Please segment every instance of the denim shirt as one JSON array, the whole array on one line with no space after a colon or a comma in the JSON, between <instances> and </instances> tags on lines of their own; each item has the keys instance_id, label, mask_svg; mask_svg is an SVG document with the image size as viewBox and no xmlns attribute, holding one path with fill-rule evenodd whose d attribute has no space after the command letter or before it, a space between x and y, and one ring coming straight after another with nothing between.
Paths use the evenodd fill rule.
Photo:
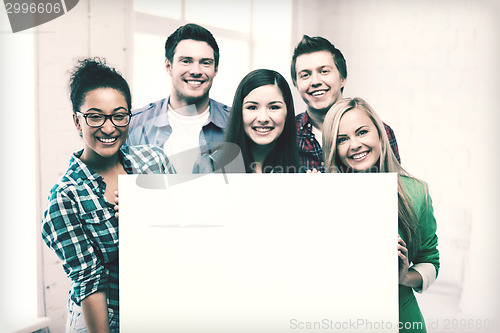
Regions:
<instances>
[{"instance_id":1,"label":"denim shirt","mask_svg":"<svg viewBox=\"0 0 500 333\"><path fill-rule=\"evenodd\" d=\"M150 104L140 109L134 110L129 127L129 133L126 144L130 146L149 144L162 147L172 133L172 127L170 126L167 114L169 101L169 98L166 98ZM209 117L200 134L200 147L207 147L210 149L215 147L223 142L224 133L230 111L230 107L211 99L209 101L210 113Z\"/></svg>"}]
</instances>

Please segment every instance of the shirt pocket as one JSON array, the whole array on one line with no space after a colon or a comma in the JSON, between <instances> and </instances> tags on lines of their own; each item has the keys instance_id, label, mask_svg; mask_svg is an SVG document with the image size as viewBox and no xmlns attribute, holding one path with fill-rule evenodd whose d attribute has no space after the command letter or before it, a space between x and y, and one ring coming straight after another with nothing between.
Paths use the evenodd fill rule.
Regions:
<instances>
[{"instance_id":1,"label":"shirt pocket","mask_svg":"<svg viewBox=\"0 0 500 333\"><path fill-rule=\"evenodd\" d=\"M114 216L115 212L112 208L106 207L105 208L93 210L82 215L82 219L85 225L85 229L94 248L102 257L104 262L109 262L118 259L118 219Z\"/></svg>"}]
</instances>

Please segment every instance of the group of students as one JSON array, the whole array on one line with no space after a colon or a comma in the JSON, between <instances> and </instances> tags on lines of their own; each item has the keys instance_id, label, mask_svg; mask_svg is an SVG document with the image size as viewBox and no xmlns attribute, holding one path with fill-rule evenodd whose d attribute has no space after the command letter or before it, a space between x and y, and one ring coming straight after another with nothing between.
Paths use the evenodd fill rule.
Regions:
<instances>
[{"instance_id":1,"label":"group of students","mask_svg":"<svg viewBox=\"0 0 500 333\"><path fill-rule=\"evenodd\" d=\"M119 332L118 261L118 219L114 211L119 174L136 174L214 172L227 162L227 144L238 147L244 164L231 171L253 173L314 172L394 172L398 174L398 232L397 251L399 259L399 322L422 322L421 331L425 331L425 324L412 290L422 292L435 280L439 267L439 253L437 249L436 223L426 183L410 175L401 167L397 143L392 130L362 98L341 98L348 70L341 52L325 38L304 36L295 48L291 64L292 81L307 105L307 110L296 116L290 87L282 75L273 70L257 69L246 75L237 88L231 108L208 97L219 63L219 49L213 36L207 29L195 24L187 24L177 29L167 40L165 46L165 67L172 81L172 91L169 97L132 112L131 93L127 83L117 71L98 58L81 60L71 75L70 86L74 123L83 140L84 148L72 155L68 170L50 191L48 205L42 220L42 237L46 244L55 251L72 283L68 304L67 332Z\"/></svg>"}]
</instances>

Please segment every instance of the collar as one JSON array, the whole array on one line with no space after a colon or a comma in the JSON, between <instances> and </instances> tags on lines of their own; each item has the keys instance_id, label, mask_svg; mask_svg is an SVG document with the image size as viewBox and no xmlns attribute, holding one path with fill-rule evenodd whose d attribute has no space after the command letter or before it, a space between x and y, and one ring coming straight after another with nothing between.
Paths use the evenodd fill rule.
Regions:
<instances>
[{"instance_id":1,"label":"collar","mask_svg":"<svg viewBox=\"0 0 500 333\"><path fill-rule=\"evenodd\" d=\"M168 106L170 101L170 97L167 99L162 100L162 103L160 109L156 118L154 121L153 125L157 127L164 127L169 125L168 116L167 117Z\"/></svg>"},{"instance_id":2,"label":"collar","mask_svg":"<svg viewBox=\"0 0 500 333\"><path fill-rule=\"evenodd\" d=\"M216 126L222 129L225 129L227 125L228 117L224 114L229 113L229 108L225 105L218 102L212 99L209 99L209 116L205 125L212 123ZM170 126L167 114L169 108L168 107L170 103L170 98L163 100L159 114L156 118L153 125L157 127L161 127Z\"/></svg>"},{"instance_id":3,"label":"collar","mask_svg":"<svg viewBox=\"0 0 500 333\"><path fill-rule=\"evenodd\" d=\"M312 133L312 125L310 121L310 118L308 114L307 109L302 115L299 122L299 134L301 134L305 132L310 133Z\"/></svg>"},{"instance_id":4,"label":"collar","mask_svg":"<svg viewBox=\"0 0 500 333\"><path fill-rule=\"evenodd\" d=\"M224 114L229 112L228 108L227 106L215 101L211 99L209 101L210 109L210 113L209 117L207 121L207 124L212 123L216 126L222 129L225 129L227 125L228 117Z\"/></svg>"},{"instance_id":5,"label":"collar","mask_svg":"<svg viewBox=\"0 0 500 333\"><path fill-rule=\"evenodd\" d=\"M89 168L89 166L80 159L84 149L82 149L72 154L70 161L70 168L76 172L85 174L85 178L92 182L96 182L104 180L98 173ZM122 163L125 170L128 174L133 173L133 165L131 155L129 152L129 147L124 145L118 150L119 159Z\"/></svg>"},{"instance_id":6,"label":"collar","mask_svg":"<svg viewBox=\"0 0 500 333\"><path fill-rule=\"evenodd\" d=\"M84 148L72 154L70 161L70 167L78 176L78 181L86 181L90 183L94 188L98 188L100 183L104 180L101 176L89 168L80 158L84 150Z\"/></svg>"}]
</instances>

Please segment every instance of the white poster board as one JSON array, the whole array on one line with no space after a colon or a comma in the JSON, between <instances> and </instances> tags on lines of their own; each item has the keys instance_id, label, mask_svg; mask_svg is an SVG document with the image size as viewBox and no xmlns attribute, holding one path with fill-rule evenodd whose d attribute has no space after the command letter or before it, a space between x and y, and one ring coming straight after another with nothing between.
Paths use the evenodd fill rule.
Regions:
<instances>
[{"instance_id":1,"label":"white poster board","mask_svg":"<svg viewBox=\"0 0 500 333\"><path fill-rule=\"evenodd\" d=\"M397 183L395 174L226 174L211 174L180 183L181 175L162 175L154 176L120 175L120 308L121 332L232 332L309 332L335 330L344 332L357 331L397 332L398 311L397 210ZM164 183L164 189L146 189L136 184L138 177L149 177L145 184Z\"/></svg>"}]
</instances>

